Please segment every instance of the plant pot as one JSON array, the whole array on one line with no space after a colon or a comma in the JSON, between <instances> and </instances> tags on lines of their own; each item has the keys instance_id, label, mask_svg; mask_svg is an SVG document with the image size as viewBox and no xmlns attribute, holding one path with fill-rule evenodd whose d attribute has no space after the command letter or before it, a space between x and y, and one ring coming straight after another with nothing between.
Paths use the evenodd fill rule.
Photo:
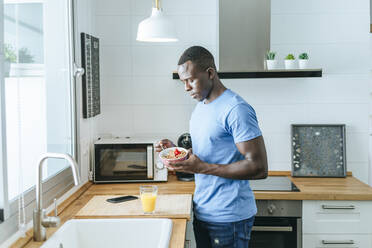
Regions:
<instances>
[{"instance_id":1,"label":"plant pot","mask_svg":"<svg viewBox=\"0 0 372 248\"><path fill-rule=\"evenodd\" d=\"M3 67L4 73L4 77L9 77L10 71L10 62L8 61L4 61Z\"/></svg>"},{"instance_id":2,"label":"plant pot","mask_svg":"<svg viewBox=\"0 0 372 248\"><path fill-rule=\"evenodd\" d=\"M267 68L267 70L272 70L277 68L277 60L266 60Z\"/></svg>"},{"instance_id":3,"label":"plant pot","mask_svg":"<svg viewBox=\"0 0 372 248\"><path fill-rule=\"evenodd\" d=\"M283 61L285 62L285 69L296 69L296 67L295 60L287 60Z\"/></svg>"},{"instance_id":4,"label":"plant pot","mask_svg":"<svg viewBox=\"0 0 372 248\"><path fill-rule=\"evenodd\" d=\"M308 60L306 59L300 59L298 60L299 62L299 69L307 69L308 67Z\"/></svg>"}]
</instances>

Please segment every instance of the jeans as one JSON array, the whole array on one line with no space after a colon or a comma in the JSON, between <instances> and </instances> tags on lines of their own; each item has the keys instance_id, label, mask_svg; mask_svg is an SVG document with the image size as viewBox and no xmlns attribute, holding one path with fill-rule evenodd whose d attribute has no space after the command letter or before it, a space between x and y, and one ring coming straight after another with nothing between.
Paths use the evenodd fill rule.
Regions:
<instances>
[{"instance_id":1,"label":"jeans","mask_svg":"<svg viewBox=\"0 0 372 248\"><path fill-rule=\"evenodd\" d=\"M225 223L215 222L206 222L199 220L194 216L193 225L197 248L218 248L222 247L229 248L248 248L250 237L251 232L254 221L254 216L248 219L243 220L236 222L229 222Z\"/></svg>"}]
</instances>

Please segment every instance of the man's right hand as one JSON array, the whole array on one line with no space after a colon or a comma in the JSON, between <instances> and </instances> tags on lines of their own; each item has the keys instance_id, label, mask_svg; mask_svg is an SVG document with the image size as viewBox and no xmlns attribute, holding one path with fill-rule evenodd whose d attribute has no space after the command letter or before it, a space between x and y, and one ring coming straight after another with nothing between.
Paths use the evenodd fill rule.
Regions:
<instances>
[{"instance_id":1,"label":"man's right hand","mask_svg":"<svg viewBox=\"0 0 372 248\"><path fill-rule=\"evenodd\" d=\"M170 147L174 147L176 146L173 142L168 139L165 139L158 141L155 146L155 151L158 152L162 151L162 150Z\"/></svg>"}]
</instances>

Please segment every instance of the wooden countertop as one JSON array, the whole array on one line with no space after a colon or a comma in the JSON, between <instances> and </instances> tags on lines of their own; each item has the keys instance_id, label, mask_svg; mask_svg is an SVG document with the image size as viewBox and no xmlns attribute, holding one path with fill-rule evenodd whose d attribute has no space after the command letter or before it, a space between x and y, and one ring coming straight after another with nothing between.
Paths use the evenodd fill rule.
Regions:
<instances>
[{"instance_id":1,"label":"wooden countertop","mask_svg":"<svg viewBox=\"0 0 372 248\"><path fill-rule=\"evenodd\" d=\"M255 193L256 199L287 200L357 200L372 200L372 187L358 180L350 175L345 178L301 178L288 176L295 185L299 188L300 192L282 192L256 191Z\"/></svg>"},{"instance_id":2,"label":"wooden countertop","mask_svg":"<svg viewBox=\"0 0 372 248\"><path fill-rule=\"evenodd\" d=\"M294 178L290 176L290 172L285 171L283 172L269 172L269 176L288 176L291 180L300 190L299 192L253 191L257 200L261 200L265 199L272 200L372 200L372 188L353 177L349 173L347 178ZM73 195L57 207L61 218L61 225L68 220L74 218L74 216L94 195L126 195L139 193L139 186L145 183L106 184L97 184L87 183ZM186 182L178 181L174 175L169 175L168 182L154 183L150 183L158 186L158 194L193 194L195 185L194 182ZM172 219L173 223L173 227L170 247L175 248L184 247L185 234L186 228L186 219ZM12 247L39 247L41 243L32 241L32 230L28 230L26 238L20 238ZM47 228L47 237L50 237L58 228Z\"/></svg>"},{"instance_id":3,"label":"wooden countertop","mask_svg":"<svg viewBox=\"0 0 372 248\"><path fill-rule=\"evenodd\" d=\"M254 191L254 194L257 200L269 199L270 200L372 200L372 187L351 176L350 172L346 178L307 178L291 177L289 171L284 171L278 172L274 171L269 173L270 176L288 176L293 183L300 189L300 192L261 191ZM90 187L86 193L87 194L96 195L119 194L138 194L140 184L136 183L131 183L127 184L95 184ZM174 175L170 175L167 183L151 183L158 186L158 190L160 194L193 194L194 190L194 182L186 182L178 181Z\"/></svg>"}]
</instances>

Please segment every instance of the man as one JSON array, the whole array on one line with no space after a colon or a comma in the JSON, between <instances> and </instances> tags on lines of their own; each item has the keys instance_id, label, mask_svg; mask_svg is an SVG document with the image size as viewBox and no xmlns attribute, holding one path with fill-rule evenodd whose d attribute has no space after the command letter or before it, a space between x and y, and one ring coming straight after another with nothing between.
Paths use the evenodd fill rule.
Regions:
<instances>
[{"instance_id":1,"label":"man","mask_svg":"<svg viewBox=\"0 0 372 248\"><path fill-rule=\"evenodd\" d=\"M264 142L261 132L258 126L255 110L239 96L224 86L217 75L213 55L203 47L194 46L187 49L180 58L178 64L178 74L190 96L198 101L190 119L190 131L192 142L192 147L188 160L168 165L169 170L191 173L195 173L194 212L194 230L197 247L203 248L212 247L248 247L251 229L253 225L255 215L257 211L254 196L249 185L249 179L262 179L267 177L267 160ZM175 146L170 140L164 139L157 144L156 150L160 151L162 147L171 147Z\"/></svg>"}]
</instances>

